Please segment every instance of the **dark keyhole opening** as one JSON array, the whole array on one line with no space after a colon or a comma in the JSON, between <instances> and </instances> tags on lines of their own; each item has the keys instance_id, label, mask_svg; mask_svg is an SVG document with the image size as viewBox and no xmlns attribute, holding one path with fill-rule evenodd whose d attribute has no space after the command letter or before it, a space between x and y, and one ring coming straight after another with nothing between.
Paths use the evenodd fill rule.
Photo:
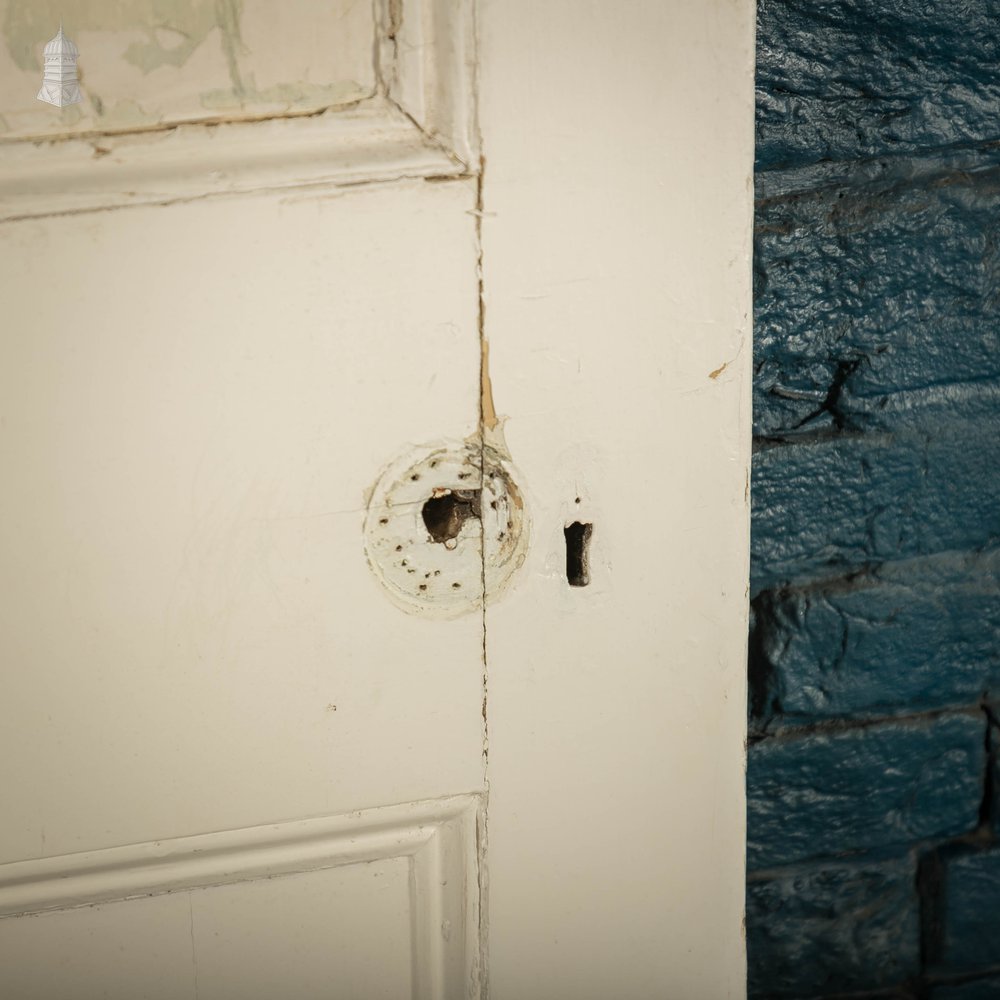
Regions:
<instances>
[{"instance_id":1,"label":"dark keyhole opening","mask_svg":"<svg viewBox=\"0 0 1000 1000\"><path fill-rule=\"evenodd\" d=\"M465 522L471 517L481 518L481 492L477 490L449 490L441 495L433 497L425 502L422 509L423 520L431 539L435 542L446 543L453 542L458 536Z\"/></svg>"},{"instance_id":2,"label":"dark keyhole opening","mask_svg":"<svg viewBox=\"0 0 1000 1000\"><path fill-rule=\"evenodd\" d=\"M593 527L590 523L574 522L564 528L564 532L566 544L566 571L568 583L572 586L586 586L590 583L588 549Z\"/></svg>"}]
</instances>

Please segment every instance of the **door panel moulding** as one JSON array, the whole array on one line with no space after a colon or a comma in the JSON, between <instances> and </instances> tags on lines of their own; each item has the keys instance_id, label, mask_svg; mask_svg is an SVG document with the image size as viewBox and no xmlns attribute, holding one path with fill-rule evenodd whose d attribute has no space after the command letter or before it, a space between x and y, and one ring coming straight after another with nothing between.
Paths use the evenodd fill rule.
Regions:
<instances>
[{"instance_id":1,"label":"door panel moulding","mask_svg":"<svg viewBox=\"0 0 1000 1000\"><path fill-rule=\"evenodd\" d=\"M59 138L0 140L0 221L122 208L133 205L166 204L222 195L359 184L408 178L468 176L478 170L474 110L475 48L473 0L375 0L377 93L351 108L251 121L180 124L138 131Z\"/></svg>"},{"instance_id":2,"label":"door panel moulding","mask_svg":"<svg viewBox=\"0 0 1000 1000\"><path fill-rule=\"evenodd\" d=\"M233 830L0 865L0 919L286 875L301 874L368 862L405 858L410 864L410 912L414 965L414 996L424 1000L479 997L482 969L479 935L478 836L482 807L481 795L467 794L443 799L370 809L339 816Z\"/></svg>"}]
</instances>

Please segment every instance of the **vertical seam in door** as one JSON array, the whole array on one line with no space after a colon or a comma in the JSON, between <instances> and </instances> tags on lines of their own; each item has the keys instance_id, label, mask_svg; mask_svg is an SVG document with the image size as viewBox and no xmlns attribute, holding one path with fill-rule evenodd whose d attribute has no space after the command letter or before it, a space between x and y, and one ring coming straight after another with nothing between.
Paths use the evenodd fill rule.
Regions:
<instances>
[{"instance_id":1,"label":"vertical seam in door","mask_svg":"<svg viewBox=\"0 0 1000 1000\"><path fill-rule=\"evenodd\" d=\"M473 121L478 159L476 174L476 200L474 226L477 260L476 266L478 299L477 318L479 345L479 403L478 426L480 457L480 496L484 496L486 459L485 442L487 427L495 427L496 419L493 406L489 367L488 344L485 327L485 290L483 224L486 157L479 118L480 96L480 63L479 10L476 0L470 0L473 36L473 66L471 78ZM488 1000L489 990L488 961L488 864L487 855L490 794L489 751L487 612L485 530L481 534L482 661L483 679L482 705L483 724L483 783L484 791L481 815L477 820L477 872L479 895L479 977L480 1000Z\"/></svg>"},{"instance_id":2,"label":"vertical seam in door","mask_svg":"<svg viewBox=\"0 0 1000 1000\"><path fill-rule=\"evenodd\" d=\"M380 24L392 46L391 68L382 64L380 46L376 44L376 76L379 88L389 102L416 127L428 143L445 152L455 163L474 171L476 184L474 218L477 290L477 327L480 352L479 375L478 433L480 460L480 497L484 493L486 474L486 433L495 429L498 424L493 406L489 368L488 343L485 331L485 305L483 235L485 157L483 153L483 140L478 118L479 100L480 44L477 0L466 0L472 21L473 45L473 62L471 76L472 124L479 159L466 164L435 135L422 126L390 93L398 49L397 33L402 12L397 0L375 0L376 23ZM488 999L488 876L486 855L489 800L490 796L489 755L487 620L485 532L480 534L482 629L482 720L483 797L476 823L477 876L479 895L479 926L478 983L480 1000Z\"/></svg>"},{"instance_id":3,"label":"vertical seam in door","mask_svg":"<svg viewBox=\"0 0 1000 1000\"><path fill-rule=\"evenodd\" d=\"M480 534L482 626L482 722L484 796L481 827L478 843L480 974L481 999L488 998L487 957L487 893L486 850L488 834L488 818L490 791L488 693L489 678L488 663L485 529ZM492 406L488 365L488 344L485 334L485 299L482 230L485 158L481 152L476 182L475 234L477 251L478 306L477 312L480 353L479 379L480 383L478 427L480 458L480 496L485 495L486 462L485 439L488 420Z\"/></svg>"},{"instance_id":4,"label":"vertical seam in door","mask_svg":"<svg viewBox=\"0 0 1000 1000\"><path fill-rule=\"evenodd\" d=\"M481 496L485 491L486 467L485 444L488 411L491 407L488 398L490 391L490 380L488 368L488 346L485 335L485 302L483 264L482 229L484 162L481 158L477 179L475 223L477 252L478 304L478 331L480 351L479 378L480 384L478 426L480 457L480 486ZM485 534L482 533L480 547L481 569L482 624L483 694L483 740L484 776L488 790L489 733L487 707L488 680L487 661L487 623Z\"/></svg>"}]
</instances>

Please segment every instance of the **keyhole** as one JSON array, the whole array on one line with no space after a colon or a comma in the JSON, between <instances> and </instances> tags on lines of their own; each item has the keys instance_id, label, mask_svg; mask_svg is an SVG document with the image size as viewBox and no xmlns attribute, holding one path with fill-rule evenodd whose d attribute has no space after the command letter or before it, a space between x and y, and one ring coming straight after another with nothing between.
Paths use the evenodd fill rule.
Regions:
<instances>
[{"instance_id":1,"label":"keyhole","mask_svg":"<svg viewBox=\"0 0 1000 1000\"><path fill-rule=\"evenodd\" d=\"M432 541L444 543L447 548L454 548L465 521L472 517L481 517L480 504L480 490L447 490L440 495L432 497L424 503L422 510L423 521Z\"/></svg>"},{"instance_id":2,"label":"keyhole","mask_svg":"<svg viewBox=\"0 0 1000 1000\"><path fill-rule=\"evenodd\" d=\"M572 586L579 587L588 585L590 581L588 548L593 526L589 523L574 522L563 529L566 543L566 571L568 583Z\"/></svg>"}]
</instances>

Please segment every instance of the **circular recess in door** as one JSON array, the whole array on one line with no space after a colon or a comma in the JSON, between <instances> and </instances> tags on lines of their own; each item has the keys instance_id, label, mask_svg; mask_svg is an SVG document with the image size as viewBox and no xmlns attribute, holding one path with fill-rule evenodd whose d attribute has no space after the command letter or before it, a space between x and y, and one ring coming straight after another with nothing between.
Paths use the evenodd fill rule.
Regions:
<instances>
[{"instance_id":1,"label":"circular recess in door","mask_svg":"<svg viewBox=\"0 0 1000 1000\"><path fill-rule=\"evenodd\" d=\"M498 597L525 557L528 535L523 499L503 458L492 448L470 443L430 446L408 452L383 471L372 492L365 523L365 550L369 564L390 597L403 609L433 617L452 617L482 607L483 592L488 600Z\"/></svg>"}]
</instances>

